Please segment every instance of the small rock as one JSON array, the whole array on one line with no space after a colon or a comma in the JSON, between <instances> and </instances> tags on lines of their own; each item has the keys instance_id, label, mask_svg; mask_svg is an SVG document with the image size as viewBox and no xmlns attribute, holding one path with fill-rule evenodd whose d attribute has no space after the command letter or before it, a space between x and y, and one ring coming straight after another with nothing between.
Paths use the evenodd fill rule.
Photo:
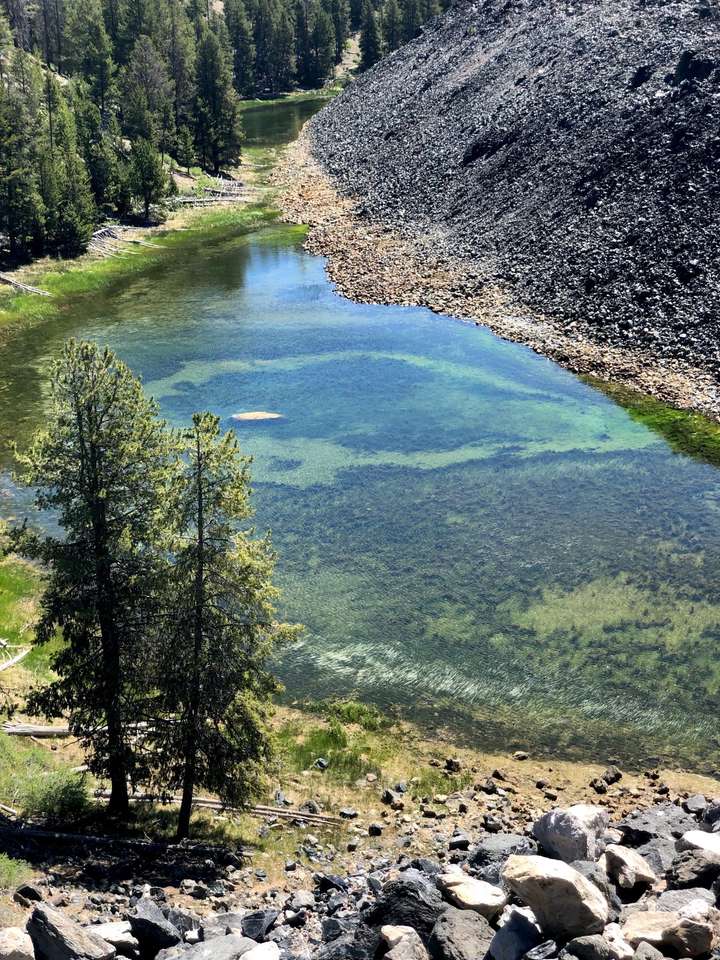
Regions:
<instances>
[{"instance_id":1,"label":"small rock","mask_svg":"<svg viewBox=\"0 0 720 960\"><path fill-rule=\"evenodd\" d=\"M711 950L714 938L713 928L710 923L684 917L677 913L656 911L652 912L641 911L631 914L625 922L622 929L625 940L636 948L643 941L659 948L668 947L677 952L683 957L692 957L707 953Z\"/></svg>"},{"instance_id":2,"label":"small rock","mask_svg":"<svg viewBox=\"0 0 720 960\"><path fill-rule=\"evenodd\" d=\"M501 912L507 901L507 896L503 890L484 881L472 878L457 866L439 875L437 880L438 886L445 896L457 907L475 911L487 919L491 919Z\"/></svg>"},{"instance_id":3,"label":"small rock","mask_svg":"<svg viewBox=\"0 0 720 960\"><path fill-rule=\"evenodd\" d=\"M646 884L650 885L656 882L657 876L644 858L633 849L610 843L604 853L607 873L617 884L625 889L631 889L638 884Z\"/></svg>"}]
</instances>

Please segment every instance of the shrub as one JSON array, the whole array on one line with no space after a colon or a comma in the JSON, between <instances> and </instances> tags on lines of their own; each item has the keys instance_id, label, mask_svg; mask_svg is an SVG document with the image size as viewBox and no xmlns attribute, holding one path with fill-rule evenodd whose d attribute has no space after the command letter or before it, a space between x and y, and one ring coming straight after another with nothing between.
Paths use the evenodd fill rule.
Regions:
<instances>
[{"instance_id":1,"label":"shrub","mask_svg":"<svg viewBox=\"0 0 720 960\"><path fill-rule=\"evenodd\" d=\"M25 815L41 817L65 822L79 820L90 811L90 803L87 793L84 776L67 770L58 769L46 772L28 780L19 798L19 803Z\"/></svg>"},{"instance_id":2,"label":"shrub","mask_svg":"<svg viewBox=\"0 0 720 960\"><path fill-rule=\"evenodd\" d=\"M0 891L6 891L14 888L33 874L30 865L24 861L20 860L16 860L0 852Z\"/></svg>"}]
</instances>

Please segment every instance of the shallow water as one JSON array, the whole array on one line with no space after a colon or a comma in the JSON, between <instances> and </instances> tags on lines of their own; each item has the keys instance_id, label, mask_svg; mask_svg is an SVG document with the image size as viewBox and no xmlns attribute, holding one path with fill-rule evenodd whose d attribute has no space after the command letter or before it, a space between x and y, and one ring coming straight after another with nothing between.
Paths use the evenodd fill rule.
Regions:
<instances>
[{"instance_id":1,"label":"shallow water","mask_svg":"<svg viewBox=\"0 0 720 960\"><path fill-rule=\"evenodd\" d=\"M679 455L612 401L552 363L486 332L418 309L356 305L338 297L325 277L323 261L301 251L302 231L275 224L253 234L185 247L117 292L77 302L70 316L22 333L0 352L0 437L22 439L42 420L46 365L68 335L91 337L114 348L143 379L170 421L182 423L197 409L211 409L240 434L245 451L253 455L257 527L273 529L286 616L308 626L302 643L283 655L278 669L292 698L357 694L431 723L445 724L483 746L523 745L565 753L638 759L658 752L679 760L718 763L713 714L720 678L715 651L720 632L720 492L715 468ZM255 409L279 412L282 420L235 424L231 414ZM5 478L5 512L22 512L23 500Z\"/></svg>"}]
</instances>

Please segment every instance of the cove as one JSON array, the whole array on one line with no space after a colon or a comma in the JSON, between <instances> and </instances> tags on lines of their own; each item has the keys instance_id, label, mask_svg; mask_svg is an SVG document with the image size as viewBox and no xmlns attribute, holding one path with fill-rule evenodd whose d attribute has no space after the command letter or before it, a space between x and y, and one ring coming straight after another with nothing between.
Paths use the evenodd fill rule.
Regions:
<instances>
[{"instance_id":1,"label":"cove","mask_svg":"<svg viewBox=\"0 0 720 960\"><path fill-rule=\"evenodd\" d=\"M303 230L268 221L258 230L239 235L231 230L172 250L119 287L78 299L57 318L22 331L0 348L0 440L24 441L43 418L47 365L69 335L109 344L141 377L169 420L180 425L197 409L215 411L252 456L257 529L273 529L284 615L307 626L302 642L282 653L277 667L290 699L356 695L489 749L522 746L551 753L640 762L655 754L694 766L720 763L713 713L720 684L720 492L716 467L679 451L611 398L526 348L500 340L488 332L421 309L359 305L339 298L326 278L323 261L302 251ZM27 502L5 473L0 481L0 512L22 516ZM245 411L278 411L283 419L237 422L232 415Z\"/></svg>"}]
</instances>

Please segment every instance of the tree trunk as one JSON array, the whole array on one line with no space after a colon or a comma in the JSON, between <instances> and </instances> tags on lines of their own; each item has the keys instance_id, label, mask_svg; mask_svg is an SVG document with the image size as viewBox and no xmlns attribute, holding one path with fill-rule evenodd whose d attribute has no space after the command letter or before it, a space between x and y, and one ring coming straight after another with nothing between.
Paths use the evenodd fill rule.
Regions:
<instances>
[{"instance_id":1,"label":"tree trunk","mask_svg":"<svg viewBox=\"0 0 720 960\"><path fill-rule=\"evenodd\" d=\"M203 474L204 467L200 431L196 426L197 542L197 563L195 581L194 614L194 638L190 693L186 723L185 754L182 797L177 830L177 839L186 839L189 835L190 821L196 773L197 744L197 729L201 698L200 677L203 632L205 559Z\"/></svg>"}]
</instances>

